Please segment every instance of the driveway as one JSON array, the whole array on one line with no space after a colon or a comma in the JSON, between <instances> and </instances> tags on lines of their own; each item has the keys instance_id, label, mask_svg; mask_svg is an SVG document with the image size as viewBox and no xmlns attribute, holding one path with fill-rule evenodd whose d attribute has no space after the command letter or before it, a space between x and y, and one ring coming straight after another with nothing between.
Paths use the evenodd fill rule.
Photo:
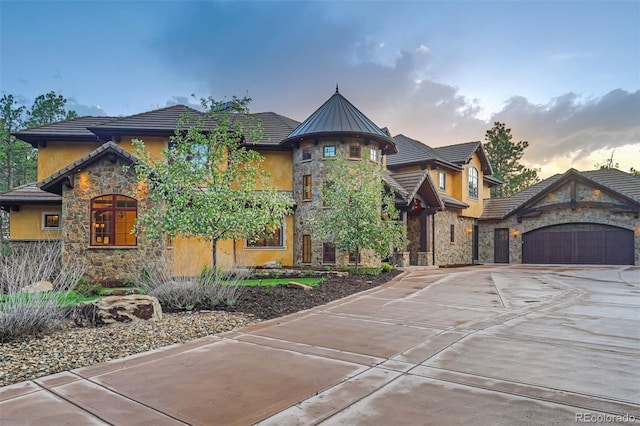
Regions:
<instances>
[{"instance_id":1,"label":"driveway","mask_svg":"<svg viewBox=\"0 0 640 426\"><path fill-rule=\"evenodd\" d=\"M640 267L532 266L490 266L408 271L385 286L306 311L225 334L216 335L107 363L0 388L0 424L11 424L159 424L368 425L489 425L607 423L640 420Z\"/></svg>"}]
</instances>

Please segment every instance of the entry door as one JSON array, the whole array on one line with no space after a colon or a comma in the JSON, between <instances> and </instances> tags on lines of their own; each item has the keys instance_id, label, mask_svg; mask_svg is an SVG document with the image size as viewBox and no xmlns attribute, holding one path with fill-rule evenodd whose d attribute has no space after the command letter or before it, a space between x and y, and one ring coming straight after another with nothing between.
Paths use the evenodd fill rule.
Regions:
<instances>
[{"instance_id":1,"label":"entry door","mask_svg":"<svg viewBox=\"0 0 640 426\"><path fill-rule=\"evenodd\" d=\"M473 246L472 247L472 259L474 262L478 260L479 244L479 238L478 233L479 229L478 225L474 225L473 227L472 242Z\"/></svg>"},{"instance_id":2,"label":"entry door","mask_svg":"<svg viewBox=\"0 0 640 426\"><path fill-rule=\"evenodd\" d=\"M494 263L509 263L509 228L496 228L494 231Z\"/></svg>"}]
</instances>

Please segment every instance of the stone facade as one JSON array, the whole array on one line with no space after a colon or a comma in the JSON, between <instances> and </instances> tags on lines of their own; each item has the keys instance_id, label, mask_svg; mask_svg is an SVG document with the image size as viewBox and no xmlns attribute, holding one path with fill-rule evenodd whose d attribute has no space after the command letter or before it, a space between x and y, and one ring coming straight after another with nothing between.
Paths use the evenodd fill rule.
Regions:
<instances>
[{"instance_id":1,"label":"stone facade","mask_svg":"<svg viewBox=\"0 0 640 426\"><path fill-rule=\"evenodd\" d=\"M465 265L473 263L473 246L472 233L473 227L476 222L474 218L459 216L456 210L445 209L445 210L438 212L432 217L435 222L435 265ZM451 227L453 224L453 242L451 238Z\"/></svg>"},{"instance_id":2,"label":"stone facade","mask_svg":"<svg viewBox=\"0 0 640 426\"><path fill-rule=\"evenodd\" d=\"M159 260L165 254L162 242L151 241L143 235L138 235L136 246L90 246L90 229L91 223L90 210L91 200L99 196L113 194L123 195L136 199L139 213L149 207L149 202L145 195L145 190L137 184L133 170L124 171L124 166L118 160L114 163L104 159L75 174L73 188L63 187L62 202L62 258L64 262L76 258L85 258L91 266L87 274L88 278L96 280L121 280L138 277L144 266Z\"/></svg>"},{"instance_id":3,"label":"stone facade","mask_svg":"<svg viewBox=\"0 0 640 426\"><path fill-rule=\"evenodd\" d=\"M301 266L311 265L316 267L329 265L339 267L351 264L347 253L336 253L336 264L327 264L323 262L323 242L314 237L313 230L308 222L308 218L313 216L318 211L323 208L321 199L322 189L325 179L325 172L323 150L325 146L334 145L336 150L336 155L346 155L349 145L359 145L364 156L365 150L365 144L361 139L330 138L317 141L302 142L299 147L293 147L293 190L296 207L294 218L294 266ZM367 267L376 267L380 265L380 260L372 250L363 250L360 256L360 265ZM311 235L311 263L303 263L303 235ZM304 199L303 179L304 175L310 175L312 180L311 199ZM369 148L378 149L370 145Z\"/></svg>"},{"instance_id":4,"label":"stone facade","mask_svg":"<svg viewBox=\"0 0 640 426\"><path fill-rule=\"evenodd\" d=\"M532 207L545 207L539 216L523 217L519 223L516 213L500 221L480 221L479 240L479 262L484 263L494 263L494 230L498 228L509 228L509 263L522 263L522 236L528 232L548 226L575 223L584 223L609 225L634 231L635 264L640 266L640 219L634 218L633 213L625 212L613 212L605 206L601 207L594 205L581 205L580 202L598 202L619 204L625 202L579 182L576 186L576 197L577 203L575 209L569 208L570 194L569 185L563 186L556 191L551 192Z\"/></svg>"}]
</instances>

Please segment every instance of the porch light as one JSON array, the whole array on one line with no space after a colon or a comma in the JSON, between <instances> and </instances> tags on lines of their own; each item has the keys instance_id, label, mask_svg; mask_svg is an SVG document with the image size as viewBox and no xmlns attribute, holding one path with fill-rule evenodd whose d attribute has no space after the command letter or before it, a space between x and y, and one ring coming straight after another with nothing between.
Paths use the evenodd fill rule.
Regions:
<instances>
[{"instance_id":1,"label":"porch light","mask_svg":"<svg viewBox=\"0 0 640 426\"><path fill-rule=\"evenodd\" d=\"M515 238L517 238L519 234L519 230L515 229L513 229L512 232L512 236Z\"/></svg>"}]
</instances>

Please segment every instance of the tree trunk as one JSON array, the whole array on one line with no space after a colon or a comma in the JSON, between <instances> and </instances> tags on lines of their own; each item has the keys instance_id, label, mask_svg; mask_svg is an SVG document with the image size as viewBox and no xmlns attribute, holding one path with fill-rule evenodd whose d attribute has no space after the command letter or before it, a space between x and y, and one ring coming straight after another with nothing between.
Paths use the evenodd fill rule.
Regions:
<instances>
[{"instance_id":1,"label":"tree trunk","mask_svg":"<svg viewBox=\"0 0 640 426\"><path fill-rule=\"evenodd\" d=\"M213 239L212 242L212 268L215 272L217 269L217 239Z\"/></svg>"},{"instance_id":2,"label":"tree trunk","mask_svg":"<svg viewBox=\"0 0 640 426\"><path fill-rule=\"evenodd\" d=\"M356 265L356 275L359 275L359 248L356 248L356 254L355 252L356 257L355 261Z\"/></svg>"}]
</instances>

